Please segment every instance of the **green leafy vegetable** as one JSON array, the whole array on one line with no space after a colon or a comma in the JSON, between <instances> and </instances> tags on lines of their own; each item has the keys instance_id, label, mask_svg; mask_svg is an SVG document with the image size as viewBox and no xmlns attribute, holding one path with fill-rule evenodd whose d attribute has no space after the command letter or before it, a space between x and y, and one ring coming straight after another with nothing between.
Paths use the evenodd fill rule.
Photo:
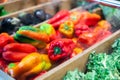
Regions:
<instances>
[{"instance_id":1,"label":"green leafy vegetable","mask_svg":"<svg viewBox=\"0 0 120 80\"><path fill-rule=\"evenodd\" d=\"M120 80L120 38L116 40L115 41L112 46L112 52L111 54L101 53L96 54L96 52L95 51L90 54L87 65L86 64L87 68L87 72L85 73L80 72L76 69L75 71L69 71L65 76L63 79L64 80ZM79 79L76 79L77 76Z\"/></svg>"}]
</instances>

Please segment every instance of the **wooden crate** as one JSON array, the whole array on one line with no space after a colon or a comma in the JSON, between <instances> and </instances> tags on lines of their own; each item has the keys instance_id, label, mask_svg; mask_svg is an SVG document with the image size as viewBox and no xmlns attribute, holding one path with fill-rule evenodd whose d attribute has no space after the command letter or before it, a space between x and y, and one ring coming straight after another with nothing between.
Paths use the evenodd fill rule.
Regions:
<instances>
[{"instance_id":1,"label":"wooden crate","mask_svg":"<svg viewBox=\"0 0 120 80\"><path fill-rule=\"evenodd\" d=\"M5 6L5 10L9 11L7 12L13 12L9 14L4 16L1 16L0 19L1 20L8 17L17 17L20 13L24 12L31 13L36 10L38 9L42 9L46 11L48 13L52 15L54 15L55 14L57 9L59 10L64 9L69 9L67 10L71 9L71 0L57 0L53 2L45 2L47 3L42 2L38 2L40 1L36 2L37 3L45 3L44 4L40 4L35 6L35 0L34 2L34 0L29 0L25 1L27 0L17 0L13 3L7 4L6 2L6 6L4 5ZM27 1L30 1L29 4ZM23 2L24 1L24 4Z\"/></svg>"},{"instance_id":2,"label":"wooden crate","mask_svg":"<svg viewBox=\"0 0 120 80\"><path fill-rule=\"evenodd\" d=\"M50 1L48 0L43 0L45 1L39 0L9 0L8 2L0 4L0 6L4 6L5 10L9 12L10 13L15 12L21 10L25 8L31 7L36 5L44 3Z\"/></svg>"},{"instance_id":3,"label":"wooden crate","mask_svg":"<svg viewBox=\"0 0 120 80\"><path fill-rule=\"evenodd\" d=\"M77 68L81 71L84 72L86 69L86 64L88 60L88 58L90 54L90 52L94 51L99 52L106 52L110 49L112 44L113 44L114 40L117 40L115 39L120 38L120 30L118 30L118 31L114 33L109 37L105 39L98 43L97 43L91 47L87 49L80 54L76 56L61 64L55 68L49 71L45 74L44 74L41 76L35 79L38 80L62 80L62 79L65 75L68 70L75 70L73 69Z\"/></svg>"}]
</instances>

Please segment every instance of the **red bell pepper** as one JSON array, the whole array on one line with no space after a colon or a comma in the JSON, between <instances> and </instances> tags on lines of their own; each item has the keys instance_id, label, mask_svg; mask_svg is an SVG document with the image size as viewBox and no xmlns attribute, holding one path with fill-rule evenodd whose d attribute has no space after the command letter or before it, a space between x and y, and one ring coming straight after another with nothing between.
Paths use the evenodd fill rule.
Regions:
<instances>
[{"instance_id":1,"label":"red bell pepper","mask_svg":"<svg viewBox=\"0 0 120 80\"><path fill-rule=\"evenodd\" d=\"M98 42L106 38L112 34L112 32L108 31L102 31L102 32L97 41Z\"/></svg>"},{"instance_id":2,"label":"red bell pepper","mask_svg":"<svg viewBox=\"0 0 120 80\"><path fill-rule=\"evenodd\" d=\"M83 23L80 23L76 25L75 28L75 34L77 37L81 34L85 32L90 32L92 30L88 27L89 26Z\"/></svg>"},{"instance_id":3,"label":"red bell pepper","mask_svg":"<svg viewBox=\"0 0 120 80\"><path fill-rule=\"evenodd\" d=\"M98 36L99 38L100 32L96 33L92 32L86 32L82 34L81 34L78 39L79 39L80 42L88 46L88 47L96 43L97 41Z\"/></svg>"},{"instance_id":4,"label":"red bell pepper","mask_svg":"<svg viewBox=\"0 0 120 80\"><path fill-rule=\"evenodd\" d=\"M9 44L4 47L4 53L3 51L2 55L5 60L12 61L19 61L30 53L35 52L38 50L33 46L29 44L13 43Z\"/></svg>"},{"instance_id":5,"label":"red bell pepper","mask_svg":"<svg viewBox=\"0 0 120 80\"><path fill-rule=\"evenodd\" d=\"M73 51L74 46L75 48L75 44L72 39L57 39L51 42L50 43L48 50L48 55L51 60L56 61L63 59L64 59L69 56L70 56L70 55Z\"/></svg>"}]
</instances>

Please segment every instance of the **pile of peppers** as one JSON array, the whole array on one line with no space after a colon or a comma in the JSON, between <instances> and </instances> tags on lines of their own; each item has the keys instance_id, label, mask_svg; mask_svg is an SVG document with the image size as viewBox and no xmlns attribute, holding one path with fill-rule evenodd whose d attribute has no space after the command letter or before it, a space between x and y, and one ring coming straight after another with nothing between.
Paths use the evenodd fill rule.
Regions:
<instances>
[{"instance_id":1,"label":"pile of peppers","mask_svg":"<svg viewBox=\"0 0 120 80\"><path fill-rule=\"evenodd\" d=\"M0 41L1 39L0 46L0 52L1 54L0 65L5 64L1 69L8 73L13 77L18 80L24 80L31 76L32 75L38 75L43 73L41 72L45 72L48 70L55 64L59 64L81 53L82 51L98 42L111 35L112 34L111 30L111 26L109 22L105 20L102 19L100 15L95 13L91 13L87 11L82 12L78 11L75 11L71 12L67 10L61 10L54 16L45 23L43 23L38 27L28 26L24 26L20 27L18 31L12 36L11 36L6 33L4 33L0 34ZM36 77L38 76L33 76Z\"/></svg>"},{"instance_id":2,"label":"pile of peppers","mask_svg":"<svg viewBox=\"0 0 120 80\"><path fill-rule=\"evenodd\" d=\"M9 74L13 77L18 80L26 80L27 78L28 77L32 75L37 75L42 73L46 71L51 68L52 63L51 65L50 59L49 59L47 54L45 54L38 52L37 48L30 44L24 43L19 43L14 40L14 38L6 33L1 33L0 36L0 69Z\"/></svg>"}]
</instances>

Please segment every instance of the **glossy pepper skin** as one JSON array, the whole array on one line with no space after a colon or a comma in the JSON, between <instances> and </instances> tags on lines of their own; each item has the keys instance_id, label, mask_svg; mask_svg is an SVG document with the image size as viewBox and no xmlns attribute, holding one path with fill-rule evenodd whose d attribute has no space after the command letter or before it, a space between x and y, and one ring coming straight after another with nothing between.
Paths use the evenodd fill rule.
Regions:
<instances>
[{"instance_id":1,"label":"glossy pepper skin","mask_svg":"<svg viewBox=\"0 0 120 80\"><path fill-rule=\"evenodd\" d=\"M101 20L101 22L100 20L94 29L93 32L100 32L101 30L101 35L99 37L97 41L98 42L111 35L112 34L111 29L111 25L108 21L104 20Z\"/></svg>"},{"instance_id":2,"label":"glossy pepper skin","mask_svg":"<svg viewBox=\"0 0 120 80\"><path fill-rule=\"evenodd\" d=\"M82 17L80 22L83 23L84 23L89 26L94 26L101 20L101 16L98 15L98 14L86 12L84 12L82 13L83 17Z\"/></svg>"},{"instance_id":3,"label":"glossy pepper skin","mask_svg":"<svg viewBox=\"0 0 120 80\"><path fill-rule=\"evenodd\" d=\"M83 23L77 23L79 24L75 25L75 36L80 37L78 36L86 32L90 32L91 30L88 25L87 25Z\"/></svg>"},{"instance_id":4,"label":"glossy pepper skin","mask_svg":"<svg viewBox=\"0 0 120 80\"><path fill-rule=\"evenodd\" d=\"M8 61L19 61L29 54L33 52L37 52L37 49L33 46L29 44L17 43L11 43L7 45L3 48L4 52L2 54L3 58Z\"/></svg>"},{"instance_id":5,"label":"glossy pepper skin","mask_svg":"<svg viewBox=\"0 0 120 80\"><path fill-rule=\"evenodd\" d=\"M101 30L102 31L110 31L111 29L111 25L108 21L104 20L100 20L102 21L99 21L95 27L93 32L97 32Z\"/></svg>"},{"instance_id":6,"label":"glossy pepper skin","mask_svg":"<svg viewBox=\"0 0 120 80\"><path fill-rule=\"evenodd\" d=\"M73 37L74 29L74 25L72 21L67 21L63 23L62 23L59 28L59 32L66 36L68 38L72 38Z\"/></svg>"},{"instance_id":7,"label":"glossy pepper skin","mask_svg":"<svg viewBox=\"0 0 120 80\"><path fill-rule=\"evenodd\" d=\"M40 25L42 26L39 27L41 33L46 33L50 39L51 40L52 40L56 39L56 35L57 37L56 32L54 28L51 24L45 23L44 23Z\"/></svg>"},{"instance_id":8,"label":"glossy pepper skin","mask_svg":"<svg viewBox=\"0 0 120 80\"><path fill-rule=\"evenodd\" d=\"M60 11L54 16L49 20L48 21L49 24L53 24L51 25L55 28L58 28L60 24L67 20L69 17L70 12L67 10L62 10Z\"/></svg>"},{"instance_id":9,"label":"glossy pepper skin","mask_svg":"<svg viewBox=\"0 0 120 80\"><path fill-rule=\"evenodd\" d=\"M31 26L24 26L22 27L16 32L27 37L31 38L35 40L41 40L39 41L49 42L49 38L48 35L42 32L42 34L38 28L35 28ZM32 36L31 37L31 35L32 35Z\"/></svg>"},{"instance_id":10,"label":"glossy pepper skin","mask_svg":"<svg viewBox=\"0 0 120 80\"><path fill-rule=\"evenodd\" d=\"M45 54L36 53L32 53L26 56L26 57L21 60L19 64L12 68L11 68L8 70L11 76L19 80L25 80L26 78L27 77L31 75L37 74L41 72L42 71L48 70L51 66L50 60L49 59L47 55Z\"/></svg>"},{"instance_id":11,"label":"glossy pepper skin","mask_svg":"<svg viewBox=\"0 0 120 80\"><path fill-rule=\"evenodd\" d=\"M101 33L102 32L96 32L98 33L92 32L86 32L84 33L80 35L79 34L78 40L82 43L88 46L88 47L96 43L97 41L97 39Z\"/></svg>"},{"instance_id":12,"label":"glossy pepper skin","mask_svg":"<svg viewBox=\"0 0 120 80\"><path fill-rule=\"evenodd\" d=\"M49 21L47 22L51 24L56 22L60 20L61 19L62 19L67 16L68 16L69 12L68 10L63 10L59 11L55 16L54 14L54 17L49 20Z\"/></svg>"},{"instance_id":13,"label":"glossy pepper skin","mask_svg":"<svg viewBox=\"0 0 120 80\"><path fill-rule=\"evenodd\" d=\"M7 33L1 33L0 36L0 53L4 52L3 51L4 46L10 43L14 43L15 42L13 37L12 37Z\"/></svg>"},{"instance_id":14,"label":"glossy pepper skin","mask_svg":"<svg viewBox=\"0 0 120 80\"><path fill-rule=\"evenodd\" d=\"M63 59L70 56L70 55L73 51L74 46L75 48L75 43L71 40L73 39L55 39L57 40L52 40L54 41L50 42L48 50L48 55L51 60L56 61Z\"/></svg>"},{"instance_id":15,"label":"glossy pepper skin","mask_svg":"<svg viewBox=\"0 0 120 80\"><path fill-rule=\"evenodd\" d=\"M43 32L39 32L41 31L37 28L36 28L29 26L24 26L22 27L18 30L14 36L14 39L17 41L31 44L36 47L39 48L43 48L47 45L45 44L50 41L50 40L49 36L45 33Z\"/></svg>"},{"instance_id":16,"label":"glossy pepper skin","mask_svg":"<svg viewBox=\"0 0 120 80\"><path fill-rule=\"evenodd\" d=\"M74 25L78 24L83 15L81 12L77 11L72 11L74 12L70 12L69 19L68 20L72 21Z\"/></svg>"},{"instance_id":17,"label":"glossy pepper skin","mask_svg":"<svg viewBox=\"0 0 120 80\"><path fill-rule=\"evenodd\" d=\"M83 48L82 48L77 47L73 49L73 53L70 55L70 59L71 58L79 54L83 51Z\"/></svg>"}]
</instances>

